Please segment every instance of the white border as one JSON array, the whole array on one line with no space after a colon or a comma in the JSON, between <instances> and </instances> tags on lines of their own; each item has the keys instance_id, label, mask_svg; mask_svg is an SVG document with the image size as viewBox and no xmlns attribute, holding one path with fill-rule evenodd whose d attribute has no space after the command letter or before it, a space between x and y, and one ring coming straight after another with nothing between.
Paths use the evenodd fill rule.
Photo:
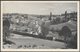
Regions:
<instances>
[{"instance_id":1,"label":"white border","mask_svg":"<svg viewBox=\"0 0 80 52\"><path fill-rule=\"evenodd\" d=\"M2 8L3 4L2 6L3 2L25 2L27 1L2 1L1 2L1 51L79 51L79 5L79 1L28 1L26 2L28 3L77 3L77 10L78 14L77 17L78 15L77 20L77 27L78 25L77 29L78 37L77 35L78 39L77 43L78 43L77 45L78 49L4 49L3 50L2 45L3 39L2 41L3 33L3 27L2 29L3 25L2 27L3 22L2 24L3 18L2 20L3 15L2 17L3 14L2 13L3 9L2 11L3 7Z\"/></svg>"}]
</instances>

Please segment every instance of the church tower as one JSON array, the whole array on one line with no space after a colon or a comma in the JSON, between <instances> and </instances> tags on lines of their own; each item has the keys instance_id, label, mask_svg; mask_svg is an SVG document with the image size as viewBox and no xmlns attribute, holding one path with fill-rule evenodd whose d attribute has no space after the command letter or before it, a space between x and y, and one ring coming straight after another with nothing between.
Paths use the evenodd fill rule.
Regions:
<instances>
[{"instance_id":1,"label":"church tower","mask_svg":"<svg viewBox=\"0 0 80 52\"><path fill-rule=\"evenodd\" d=\"M50 16L49 19L51 22L52 17L51 19L52 15L52 12L50 12Z\"/></svg>"}]
</instances>

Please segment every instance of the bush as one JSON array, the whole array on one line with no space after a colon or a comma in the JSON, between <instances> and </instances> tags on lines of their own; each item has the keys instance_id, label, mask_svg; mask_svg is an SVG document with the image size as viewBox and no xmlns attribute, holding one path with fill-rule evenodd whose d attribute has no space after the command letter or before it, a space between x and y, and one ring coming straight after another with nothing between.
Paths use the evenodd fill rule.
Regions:
<instances>
[{"instance_id":1,"label":"bush","mask_svg":"<svg viewBox=\"0 0 80 52\"><path fill-rule=\"evenodd\" d=\"M70 41L69 43L68 41L67 47L75 49L77 49L77 34L76 32L75 36L72 37Z\"/></svg>"}]
</instances>

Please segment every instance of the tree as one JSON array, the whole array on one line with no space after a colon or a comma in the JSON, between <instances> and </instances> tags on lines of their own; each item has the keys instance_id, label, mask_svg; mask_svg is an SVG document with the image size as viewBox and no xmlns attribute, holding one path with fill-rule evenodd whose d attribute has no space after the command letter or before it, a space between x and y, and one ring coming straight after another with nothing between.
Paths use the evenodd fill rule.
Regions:
<instances>
[{"instance_id":1,"label":"tree","mask_svg":"<svg viewBox=\"0 0 80 52\"><path fill-rule=\"evenodd\" d=\"M10 23L8 19L4 19L3 22L3 40L7 40L5 39L10 36L10 30L9 32Z\"/></svg>"},{"instance_id":2,"label":"tree","mask_svg":"<svg viewBox=\"0 0 80 52\"><path fill-rule=\"evenodd\" d=\"M60 18L58 18L60 17L56 18L56 23L60 23Z\"/></svg>"},{"instance_id":3,"label":"tree","mask_svg":"<svg viewBox=\"0 0 80 52\"><path fill-rule=\"evenodd\" d=\"M68 41L68 38L71 37L72 33L70 29L68 28L70 27L64 26L59 33L60 36L64 36L64 42L65 40L67 44Z\"/></svg>"},{"instance_id":4,"label":"tree","mask_svg":"<svg viewBox=\"0 0 80 52\"><path fill-rule=\"evenodd\" d=\"M71 37L71 39L67 45L67 47L74 48L72 49L77 49L77 32L75 35Z\"/></svg>"},{"instance_id":5,"label":"tree","mask_svg":"<svg viewBox=\"0 0 80 52\"><path fill-rule=\"evenodd\" d=\"M47 26L44 21L41 25L41 32L44 37L48 34L49 30L49 25Z\"/></svg>"}]
</instances>

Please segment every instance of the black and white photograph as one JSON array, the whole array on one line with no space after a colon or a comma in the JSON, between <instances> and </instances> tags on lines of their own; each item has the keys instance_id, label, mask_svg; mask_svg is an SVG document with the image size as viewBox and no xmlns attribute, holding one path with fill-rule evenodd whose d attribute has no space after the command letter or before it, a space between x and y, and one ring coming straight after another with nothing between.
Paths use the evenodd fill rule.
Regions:
<instances>
[{"instance_id":1,"label":"black and white photograph","mask_svg":"<svg viewBox=\"0 0 80 52\"><path fill-rule=\"evenodd\" d=\"M78 49L78 34L79 36L78 31L78 2L76 1L59 1L61 2L57 1L50 1L52 2L48 1L2 1L1 4L1 25L2 23L1 29L2 33L1 31L1 39L2 41L1 46L3 50L9 49L14 50L16 49L21 50L21 49L25 50L36 49L37 50L41 49L45 50L52 49L52 50L59 49L63 50L64 49Z\"/></svg>"}]
</instances>

